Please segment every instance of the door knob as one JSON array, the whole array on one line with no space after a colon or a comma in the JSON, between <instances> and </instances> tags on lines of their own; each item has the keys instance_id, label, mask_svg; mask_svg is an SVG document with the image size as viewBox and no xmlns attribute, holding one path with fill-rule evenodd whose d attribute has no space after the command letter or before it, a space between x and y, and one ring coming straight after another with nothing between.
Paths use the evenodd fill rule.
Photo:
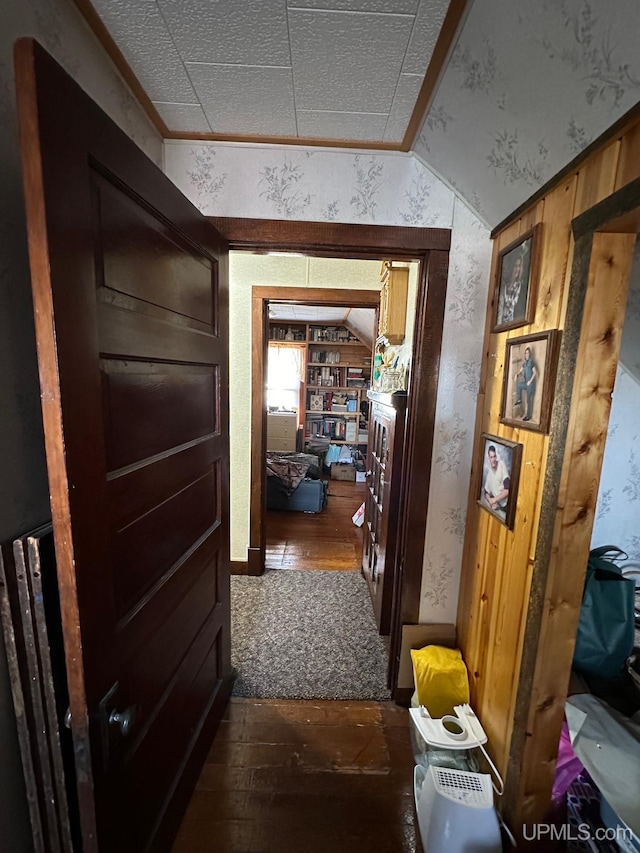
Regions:
<instances>
[{"instance_id":1,"label":"door knob","mask_svg":"<svg viewBox=\"0 0 640 853\"><path fill-rule=\"evenodd\" d=\"M135 706L131 706L122 711L112 710L109 716L108 721L110 725L118 728L122 736L125 737L129 734L133 725L135 718Z\"/></svg>"}]
</instances>

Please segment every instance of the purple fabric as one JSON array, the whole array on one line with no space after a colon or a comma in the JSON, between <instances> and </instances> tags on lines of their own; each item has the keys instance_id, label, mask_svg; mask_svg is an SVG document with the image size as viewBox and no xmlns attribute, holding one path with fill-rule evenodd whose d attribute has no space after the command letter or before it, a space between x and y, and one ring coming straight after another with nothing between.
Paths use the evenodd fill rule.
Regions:
<instances>
[{"instance_id":1,"label":"purple fabric","mask_svg":"<svg viewBox=\"0 0 640 853\"><path fill-rule=\"evenodd\" d=\"M568 726L564 720L562 728L557 760L555 777L552 792L552 800L559 800L564 796L571 785L578 776L584 769L583 765L574 753L570 738Z\"/></svg>"}]
</instances>

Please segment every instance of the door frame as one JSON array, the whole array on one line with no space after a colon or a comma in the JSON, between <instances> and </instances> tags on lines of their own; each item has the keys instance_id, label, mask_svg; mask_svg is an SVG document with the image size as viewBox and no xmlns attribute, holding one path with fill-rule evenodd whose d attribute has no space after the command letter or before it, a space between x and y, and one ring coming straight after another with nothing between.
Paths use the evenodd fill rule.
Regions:
<instances>
[{"instance_id":1,"label":"door frame","mask_svg":"<svg viewBox=\"0 0 640 853\"><path fill-rule=\"evenodd\" d=\"M560 353L529 604L527 612L502 811L514 828L545 819L550 800L585 579L613 390L627 303L629 280L635 242L640 231L640 177L576 217L572 223L574 246L569 292Z\"/></svg>"},{"instance_id":2,"label":"door frame","mask_svg":"<svg viewBox=\"0 0 640 853\"><path fill-rule=\"evenodd\" d=\"M210 217L210 221L228 240L230 250L263 253L289 251L316 257L405 260L418 260L419 268L411 372L412 381L408 396L400 516L403 520L396 560L390 654L390 684L396 686L402 625L418 623L426 524L428 514L437 395L451 239L451 229L346 224L342 223ZM266 413L263 406L260 421L252 422L251 524L247 566L248 575L260 575L264 570L265 548L264 514L266 503L264 464L265 455ZM264 359L267 342L264 308L253 316L254 356L260 350ZM256 393L256 374L252 378L252 393ZM306 299L313 298L312 290L305 289Z\"/></svg>"},{"instance_id":3,"label":"door frame","mask_svg":"<svg viewBox=\"0 0 640 853\"><path fill-rule=\"evenodd\" d=\"M266 432L267 428L266 405L266 377L268 354L268 305L273 301L326 306L366 308L377 310L379 306L379 291L366 290L253 286L252 291L252 345L251 384L252 399L251 420L251 492L250 515L250 554L257 551L251 547L254 542L260 542L256 557L248 562L247 574L262 574L265 569L266 535Z\"/></svg>"}]
</instances>

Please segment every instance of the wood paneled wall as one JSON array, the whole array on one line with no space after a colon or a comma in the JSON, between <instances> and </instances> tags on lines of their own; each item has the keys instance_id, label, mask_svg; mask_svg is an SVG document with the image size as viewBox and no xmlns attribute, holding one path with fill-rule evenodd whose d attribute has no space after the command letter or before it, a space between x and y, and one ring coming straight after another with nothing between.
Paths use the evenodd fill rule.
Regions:
<instances>
[{"instance_id":1,"label":"wood paneled wall","mask_svg":"<svg viewBox=\"0 0 640 853\"><path fill-rule=\"evenodd\" d=\"M580 269L572 269L575 247L571 224L575 218L640 176L640 123L634 123L608 141L494 237L492 283L499 251L534 225L541 223L542 255L534 321L530 325L492 335L493 303L488 311L475 434L475 442L458 614L458 642L468 665L473 703L489 736L490 750L508 784L502 810L517 834L523 821L542 820L548 808L564 702L566 697L610 406L626 302L626 292L635 234L597 234L585 237L584 293L579 292ZM550 437L499 423L506 342L509 338L567 326ZM515 526L511 532L475 503L482 471L480 432L489 432L524 445Z\"/></svg>"}]
</instances>

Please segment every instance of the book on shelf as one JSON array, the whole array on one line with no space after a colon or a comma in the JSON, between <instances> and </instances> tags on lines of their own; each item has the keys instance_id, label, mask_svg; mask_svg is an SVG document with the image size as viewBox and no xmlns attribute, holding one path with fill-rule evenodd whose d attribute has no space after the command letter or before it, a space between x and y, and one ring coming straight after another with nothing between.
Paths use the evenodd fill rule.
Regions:
<instances>
[{"instance_id":1,"label":"book on shelf","mask_svg":"<svg viewBox=\"0 0 640 853\"><path fill-rule=\"evenodd\" d=\"M340 351L331 351L323 350L319 351L313 349L310 353L310 363L325 363L330 364L339 363L341 359L341 355Z\"/></svg>"}]
</instances>

